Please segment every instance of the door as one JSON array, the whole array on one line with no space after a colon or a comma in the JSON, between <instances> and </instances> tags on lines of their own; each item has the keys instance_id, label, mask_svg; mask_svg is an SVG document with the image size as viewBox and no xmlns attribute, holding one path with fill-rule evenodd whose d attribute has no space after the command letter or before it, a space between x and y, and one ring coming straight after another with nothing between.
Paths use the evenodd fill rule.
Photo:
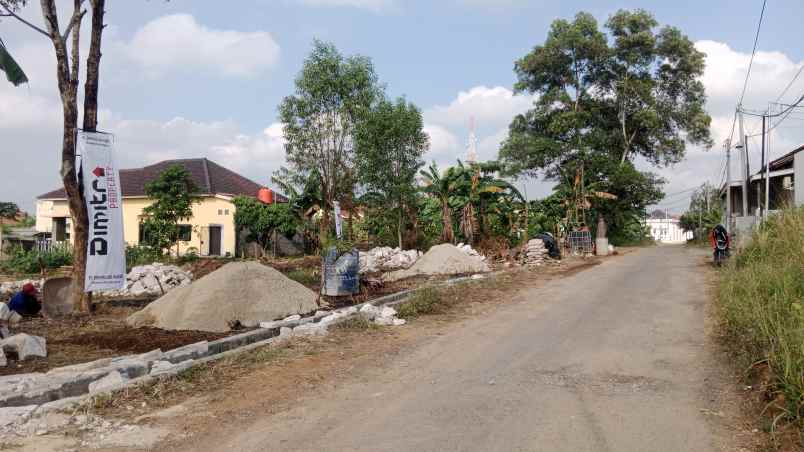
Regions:
<instances>
[{"instance_id":1,"label":"door","mask_svg":"<svg viewBox=\"0 0 804 452\"><path fill-rule=\"evenodd\" d=\"M209 226L209 255L214 256L221 256L221 248L222 230L221 226Z\"/></svg>"}]
</instances>

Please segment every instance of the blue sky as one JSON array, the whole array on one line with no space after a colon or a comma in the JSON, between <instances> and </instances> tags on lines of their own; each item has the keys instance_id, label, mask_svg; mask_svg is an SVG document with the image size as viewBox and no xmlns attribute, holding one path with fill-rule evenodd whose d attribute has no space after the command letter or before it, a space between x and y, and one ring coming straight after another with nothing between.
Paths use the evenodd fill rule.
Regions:
<instances>
[{"instance_id":1,"label":"blue sky","mask_svg":"<svg viewBox=\"0 0 804 452\"><path fill-rule=\"evenodd\" d=\"M282 163L282 139L276 111L281 98L293 91L293 81L314 37L334 42L343 53L371 56L390 96L404 95L423 109L432 147L427 157L446 165L464 154L469 116L477 116L481 158L493 158L512 116L526 109L531 99L512 96L513 62L543 40L552 19L571 17L580 10L592 12L601 22L618 8L644 8L654 13L661 24L677 25L710 56L704 81L709 92L714 137L722 141L728 132L753 41L761 1L643 1L639 2L487 0L404 1L400 0L238 0L236 8L223 8L220 1L109 1L101 74L101 128L117 134L120 163L125 167L138 166L167 158L205 156L266 184L272 171ZM30 75L30 86L15 88L0 83L0 196L32 210L35 196L58 185L60 114L53 73L53 54L45 39L12 20L0 21L0 35ZM804 4L799 0L769 0L746 104L759 109L775 98L804 62L800 17L804 17ZM669 180L667 192L672 194L717 177L723 152L690 148L688 161L674 167L657 170ZM791 118L773 139L778 156L788 147L804 142L801 119ZM686 207L685 196L675 196L662 205L676 212ZM37 2L31 2L23 14L40 24ZM532 181L531 194L545 195L551 185ZM787 97L804 92L804 76L791 89ZM72 2L58 1L65 14Z\"/></svg>"}]
</instances>

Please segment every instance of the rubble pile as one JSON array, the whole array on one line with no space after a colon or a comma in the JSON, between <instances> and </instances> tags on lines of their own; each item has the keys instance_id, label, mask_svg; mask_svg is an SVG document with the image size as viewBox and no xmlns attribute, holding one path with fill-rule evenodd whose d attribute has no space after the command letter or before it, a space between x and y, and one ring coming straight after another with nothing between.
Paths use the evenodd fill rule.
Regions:
<instances>
[{"instance_id":1,"label":"rubble pile","mask_svg":"<svg viewBox=\"0 0 804 452\"><path fill-rule=\"evenodd\" d=\"M456 247L461 251L472 257L474 257L484 262L485 262L487 258L474 249L469 244L459 243Z\"/></svg>"},{"instance_id":2,"label":"rubble pile","mask_svg":"<svg viewBox=\"0 0 804 452\"><path fill-rule=\"evenodd\" d=\"M139 297L142 296L161 296L175 288L189 285L192 281L192 275L178 267L159 263L154 263L150 265L137 266L132 269L127 276L126 281L126 287L120 290L106 291L103 294L110 297L129 296Z\"/></svg>"},{"instance_id":3,"label":"rubble pile","mask_svg":"<svg viewBox=\"0 0 804 452\"><path fill-rule=\"evenodd\" d=\"M423 253L417 250L401 250L398 246L397 248L385 247L377 247L365 252L361 252L359 255L360 274L376 273L410 268L421 257Z\"/></svg>"},{"instance_id":4,"label":"rubble pile","mask_svg":"<svg viewBox=\"0 0 804 452\"><path fill-rule=\"evenodd\" d=\"M548 259L548 250L542 239L533 239L527 242L523 256L523 264L531 267L536 266L542 266Z\"/></svg>"},{"instance_id":5,"label":"rubble pile","mask_svg":"<svg viewBox=\"0 0 804 452\"><path fill-rule=\"evenodd\" d=\"M42 337L30 335L24 333L20 333L0 340L0 366L7 366L6 354L11 353L16 355L18 360L21 361L28 359L30 357L47 357L46 346L46 340Z\"/></svg>"},{"instance_id":6,"label":"rubble pile","mask_svg":"<svg viewBox=\"0 0 804 452\"><path fill-rule=\"evenodd\" d=\"M474 256L467 253L463 248L459 248L451 244L440 244L433 247L408 269L391 272L384 276L385 280L394 281L416 276L434 276L439 275L443 276L482 273L491 271L480 255Z\"/></svg>"}]
</instances>

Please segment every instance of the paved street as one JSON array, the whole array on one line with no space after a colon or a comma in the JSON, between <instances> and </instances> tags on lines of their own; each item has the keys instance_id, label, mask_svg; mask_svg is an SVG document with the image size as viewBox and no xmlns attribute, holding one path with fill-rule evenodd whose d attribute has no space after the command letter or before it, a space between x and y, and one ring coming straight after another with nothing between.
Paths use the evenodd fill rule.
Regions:
<instances>
[{"instance_id":1,"label":"paved street","mask_svg":"<svg viewBox=\"0 0 804 452\"><path fill-rule=\"evenodd\" d=\"M605 261L602 265L559 280L547 287L522 293L515 302L504 305L487 317L469 320L382 370L373 382L352 381L323 397L306 399L299 407L277 415L243 422L242 428L204 440L208 450L357 451L710 451L722 442L702 414L706 373L701 364L709 361L704 329L706 272L701 251L669 246L647 248Z\"/></svg>"}]
</instances>

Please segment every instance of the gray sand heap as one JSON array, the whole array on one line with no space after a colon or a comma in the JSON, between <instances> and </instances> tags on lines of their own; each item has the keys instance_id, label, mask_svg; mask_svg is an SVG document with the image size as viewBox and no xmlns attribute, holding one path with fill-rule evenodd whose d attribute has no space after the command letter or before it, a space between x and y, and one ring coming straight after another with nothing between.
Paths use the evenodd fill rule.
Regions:
<instances>
[{"instance_id":1,"label":"gray sand heap","mask_svg":"<svg viewBox=\"0 0 804 452\"><path fill-rule=\"evenodd\" d=\"M314 292L276 270L256 262L231 262L187 286L177 288L158 299L142 310L128 317L127 323L133 327L150 326L171 330L196 330L214 332L228 332L236 322L248 327L257 326L262 321L269 321L297 314L305 314L316 310L318 297Z\"/></svg>"},{"instance_id":2,"label":"gray sand heap","mask_svg":"<svg viewBox=\"0 0 804 452\"><path fill-rule=\"evenodd\" d=\"M443 275L473 274L491 271L488 265L478 256L471 256L466 253L455 246L451 244L440 244L430 248L430 250L417 260L415 264L408 269L392 272L386 275L385 279L393 281L415 276L424 275L424 276Z\"/></svg>"}]
</instances>

